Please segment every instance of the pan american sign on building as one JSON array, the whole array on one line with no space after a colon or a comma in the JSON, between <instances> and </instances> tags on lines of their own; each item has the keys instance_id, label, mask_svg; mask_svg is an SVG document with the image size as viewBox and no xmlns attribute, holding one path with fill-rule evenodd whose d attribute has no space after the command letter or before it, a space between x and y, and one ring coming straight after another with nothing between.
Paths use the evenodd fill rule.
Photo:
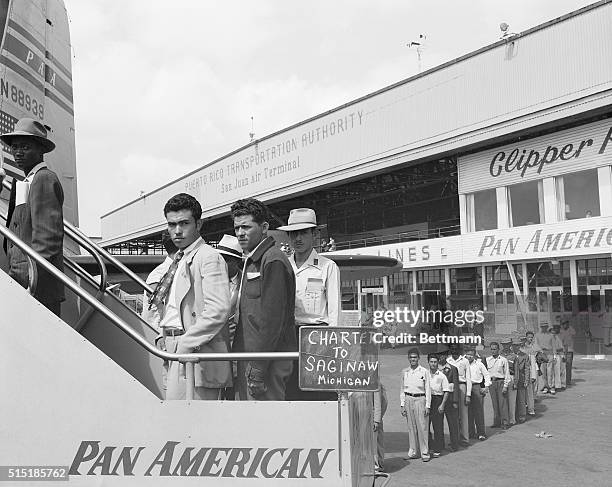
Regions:
<instances>
[{"instance_id":1,"label":"pan american sign on building","mask_svg":"<svg viewBox=\"0 0 612 487\"><path fill-rule=\"evenodd\" d=\"M594 217L549 224L531 225L513 228L475 232L462 235L420 241L369 247L341 252L365 255L376 255L395 258L401 261L405 269L476 264L508 260L513 261L540 259L573 258L581 256L605 254L609 256L612 252L612 217Z\"/></svg>"}]
</instances>

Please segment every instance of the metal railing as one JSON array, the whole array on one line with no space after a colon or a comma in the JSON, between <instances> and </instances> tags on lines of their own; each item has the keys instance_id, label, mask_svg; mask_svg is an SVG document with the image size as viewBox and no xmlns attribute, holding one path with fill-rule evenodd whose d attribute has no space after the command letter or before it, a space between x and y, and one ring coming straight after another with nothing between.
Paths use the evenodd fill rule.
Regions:
<instances>
[{"instance_id":1,"label":"metal railing","mask_svg":"<svg viewBox=\"0 0 612 487\"><path fill-rule=\"evenodd\" d=\"M169 361L177 361L185 365L186 385L186 400L192 400L194 396L195 381L194 370L194 364L203 361L229 361L234 360L238 361L255 360L296 360L300 357L298 352L263 352L211 353L178 354L161 351L133 330L130 325L103 305L94 297L85 291L54 266L27 245L8 229L0 224L0 233L44 269L94 308L138 344L147 351L161 359Z\"/></svg>"},{"instance_id":2,"label":"metal railing","mask_svg":"<svg viewBox=\"0 0 612 487\"><path fill-rule=\"evenodd\" d=\"M30 257L31 256L26 255L27 262L28 266L28 285L27 289L30 294L34 296L36 292L38 281L38 271L36 266L34 262ZM0 213L0 217L6 221L7 217L6 215Z\"/></svg>"},{"instance_id":3,"label":"metal railing","mask_svg":"<svg viewBox=\"0 0 612 487\"><path fill-rule=\"evenodd\" d=\"M403 232L396 234L365 237L353 240L336 242L336 250L340 250L373 246L384 245L412 241L429 239L460 235L460 224L424 230L416 230L408 232Z\"/></svg>"},{"instance_id":4,"label":"metal railing","mask_svg":"<svg viewBox=\"0 0 612 487\"><path fill-rule=\"evenodd\" d=\"M87 251L94 259L99 268L100 276L100 280L97 284L99 290L103 292L106 290L108 282L108 273L107 268L102 258L104 258L110 263L126 275L148 293L152 293L153 289L149 286L138 276L113 256L86 236L80 229L64 219L63 221L65 234L76 243ZM3 182L4 187L11 191L12 184L5 179ZM64 256L65 260L69 258Z\"/></svg>"}]
</instances>

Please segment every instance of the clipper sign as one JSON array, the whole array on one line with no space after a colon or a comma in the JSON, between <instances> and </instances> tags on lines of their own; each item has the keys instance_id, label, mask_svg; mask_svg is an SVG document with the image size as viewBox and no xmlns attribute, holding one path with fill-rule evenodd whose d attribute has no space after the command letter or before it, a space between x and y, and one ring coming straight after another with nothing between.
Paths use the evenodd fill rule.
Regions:
<instances>
[{"instance_id":1,"label":"clipper sign","mask_svg":"<svg viewBox=\"0 0 612 487\"><path fill-rule=\"evenodd\" d=\"M321 471L335 449L275 448L255 448L221 447L190 445L176 441L168 441L160 448L152 451L144 446L127 446L105 445L100 441L81 441L69 470L70 476L100 476L193 477L258 478L270 479L275 478L297 479L312 478L322 478Z\"/></svg>"},{"instance_id":2,"label":"clipper sign","mask_svg":"<svg viewBox=\"0 0 612 487\"><path fill-rule=\"evenodd\" d=\"M530 181L612 164L612 121L608 119L590 124L523 141L459 158L459 193L463 194L490 188Z\"/></svg>"}]
</instances>

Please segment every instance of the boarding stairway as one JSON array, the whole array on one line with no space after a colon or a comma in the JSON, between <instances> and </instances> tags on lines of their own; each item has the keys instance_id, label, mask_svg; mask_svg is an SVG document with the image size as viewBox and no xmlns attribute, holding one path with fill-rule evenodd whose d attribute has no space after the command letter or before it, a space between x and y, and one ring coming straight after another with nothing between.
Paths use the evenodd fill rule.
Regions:
<instances>
[{"instance_id":1,"label":"boarding stairway","mask_svg":"<svg viewBox=\"0 0 612 487\"><path fill-rule=\"evenodd\" d=\"M30 286L27 290L0 271L0 332L0 383L4 385L0 409L4 421L0 428L0 457L4 466L63 466L73 485L186 485L204 481L216 485L271 485L374 486L370 394L340 394L338 402L279 402L193 401L193 369L195 362L210 360L297 359L298 352L223 354L174 354L158 350L153 343L158 333L108 289L106 264L111 264L148 292L153 291L137 275L68 222L64 222L65 235L91 255L98 265L99 277L91 275L69 255L64 256L65 272L60 272L5 227L6 215L0 210L0 238L8 238L28 256L30 263ZM59 319L32 297L36 284L36 263L65 285L67 299ZM183 362L185 369L188 401L164 401L161 381L163 360ZM18 485L28 485L22 477Z\"/></svg>"}]
</instances>

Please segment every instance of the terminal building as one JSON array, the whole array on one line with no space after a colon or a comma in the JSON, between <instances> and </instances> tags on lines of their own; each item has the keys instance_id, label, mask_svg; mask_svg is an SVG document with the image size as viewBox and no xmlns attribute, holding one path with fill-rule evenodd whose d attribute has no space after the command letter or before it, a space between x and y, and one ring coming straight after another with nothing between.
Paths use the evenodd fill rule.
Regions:
<instances>
[{"instance_id":1,"label":"terminal building","mask_svg":"<svg viewBox=\"0 0 612 487\"><path fill-rule=\"evenodd\" d=\"M198 198L204 208L204 237L211 242L233 231L229 210L234 200L253 196L267 203L273 214L271 229L286 223L290 208L313 207L323 228L321 240L335 239L336 253L390 256L402 261L404 270L391 276L343 283L343 308L367 313L378 307L420 309L441 306L485 311L484 335L511 336L570 317L585 347L608 345L612 320L612 42L612 2L602 1L523 32L509 35L483 48L257 140L102 216L102 245L115 253L157 253L165 225L162 207L175 193L186 192Z\"/></svg>"}]
</instances>

